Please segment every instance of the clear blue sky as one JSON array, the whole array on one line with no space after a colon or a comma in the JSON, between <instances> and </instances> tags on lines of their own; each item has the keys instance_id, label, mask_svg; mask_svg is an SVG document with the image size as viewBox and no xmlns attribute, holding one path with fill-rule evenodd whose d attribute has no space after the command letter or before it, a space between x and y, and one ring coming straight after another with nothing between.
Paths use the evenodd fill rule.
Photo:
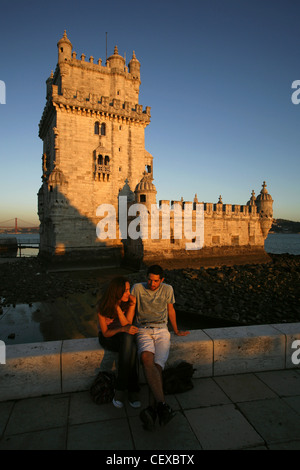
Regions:
<instances>
[{"instance_id":1,"label":"clear blue sky","mask_svg":"<svg viewBox=\"0 0 300 470\"><path fill-rule=\"evenodd\" d=\"M151 124L145 129L146 148L154 157L154 183L158 191L157 199L192 200L196 192L200 201L216 203L220 194L225 204L245 204L249 199L253 188L257 196L265 179L274 201L274 217L300 221L300 106L292 103L292 82L300 79L300 2L292 0L148 0L72 1L0 0L0 79L6 84L6 104L0 104L0 222L15 217L28 221L37 222L37 193L41 183L43 142L38 138L38 126L45 104L46 88L45 81L57 64L57 43L66 29L78 57L83 54L105 61L105 33L108 32L108 55L113 54L115 44L128 63L134 49L141 64L140 104L151 107Z\"/></svg>"}]
</instances>

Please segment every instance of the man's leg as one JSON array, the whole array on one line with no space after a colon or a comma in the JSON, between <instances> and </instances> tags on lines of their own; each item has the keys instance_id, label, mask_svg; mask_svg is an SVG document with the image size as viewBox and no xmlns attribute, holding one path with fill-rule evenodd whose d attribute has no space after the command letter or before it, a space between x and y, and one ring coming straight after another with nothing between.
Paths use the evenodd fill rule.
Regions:
<instances>
[{"instance_id":1,"label":"man's leg","mask_svg":"<svg viewBox=\"0 0 300 470\"><path fill-rule=\"evenodd\" d=\"M164 396L162 380L162 368L158 364L154 363L154 353L147 351L141 352L141 358L144 369L145 375L148 385L150 389L150 403L154 407L156 403L163 402L165 400ZM152 398L151 396L152 391Z\"/></svg>"},{"instance_id":2,"label":"man's leg","mask_svg":"<svg viewBox=\"0 0 300 470\"><path fill-rule=\"evenodd\" d=\"M171 408L165 403L165 399L163 389L162 371L168 357L170 344L170 334L167 329L161 330L156 331L151 333L151 346L144 348L141 353L141 359L144 369L145 376L150 390L149 397L150 406L141 412L140 416L147 430L153 430L155 425L156 416L158 415L160 425L166 425L175 414Z\"/></svg>"}]
</instances>

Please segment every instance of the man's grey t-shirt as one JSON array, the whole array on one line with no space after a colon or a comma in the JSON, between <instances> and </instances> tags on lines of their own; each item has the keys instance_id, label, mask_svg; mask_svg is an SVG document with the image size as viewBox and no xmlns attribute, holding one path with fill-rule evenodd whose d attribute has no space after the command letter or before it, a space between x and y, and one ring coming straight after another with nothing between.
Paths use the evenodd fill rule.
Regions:
<instances>
[{"instance_id":1,"label":"man's grey t-shirt","mask_svg":"<svg viewBox=\"0 0 300 470\"><path fill-rule=\"evenodd\" d=\"M172 286L163 283L162 282L157 290L153 291L147 288L147 283L140 283L134 285L131 293L137 298L136 308L135 325L140 326L167 327L168 319L168 310L167 305L176 303Z\"/></svg>"}]
</instances>

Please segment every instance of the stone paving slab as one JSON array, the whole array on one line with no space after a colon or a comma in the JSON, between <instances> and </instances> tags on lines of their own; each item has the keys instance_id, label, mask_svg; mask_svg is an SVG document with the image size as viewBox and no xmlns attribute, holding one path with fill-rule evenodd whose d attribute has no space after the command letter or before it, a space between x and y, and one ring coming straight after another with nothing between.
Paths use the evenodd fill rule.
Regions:
<instances>
[{"instance_id":1,"label":"stone paving slab","mask_svg":"<svg viewBox=\"0 0 300 470\"><path fill-rule=\"evenodd\" d=\"M70 426L68 432L67 450L104 450L133 450L134 446L131 437L131 433L127 418L122 418L120 419L110 419L106 421L98 421Z\"/></svg>"},{"instance_id":2,"label":"stone paving slab","mask_svg":"<svg viewBox=\"0 0 300 470\"><path fill-rule=\"evenodd\" d=\"M160 427L158 423L156 423L155 432L150 432L142 428L141 422L138 416L133 417L129 420L132 431L134 445L136 449L143 450L154 450L158 451L173 450L175 451L179 449L184 451L193 450L201 450L202 448L200 443L195 434L191 428L190 423L186 416L181 412L177 410L175 417L164 427Z\"/></svg>"},{"instance_id":3,"label":"stone paving slab","mask_svg":"<svg viewBox=\"0 0 300 470\"><path fill-rule=\"evenodd\" d=\"M204 450L225 450L245 448L253 448L259 446L264 445L264 441L251 425L235 407L233 404L228 404L185 411L186 415Z\"/></svg>"},{"instance_id":4,"label":"stone paving slab","mask_svg":"<svg viewBox=\"0 0 300 470\"><path fill-rule=\"evenodd\" d=\"M240 403L237 405L246 418L253 426L266 442L270 444L298 440L300 441L300 416L291 409L288 404L278 398Z\"/></svg>"},{"instance_id":5,"label":"stone paving slab","mask_svg":"<svg viewBox=\"0 0 300 470\"><path fill-rule=\"evenodd\" d=\"M238 402L249 401L267 398L273 398L277 396L275 392L273 391L263 382L254 374L241 374L238 375L215 377L214 380L223 390L227 395L233 402Z\"/></svg>"},{"instance_id":6,"label":"stone paving slab","mask_svg":"<svg viewBox=\"0 0 300 470\"><path fill-rule=\"evenodd\" d=\"M285 370L280 372L280 375L275 371L268 371L264 372L256 373L256 376L265 383L280 396L300 395L300 370L294 369L292 370Z\"/></svg>"},{"instance_id":7,"label":"stone paving slab","mask_svg":"<svg viewBox=\"0 0 300 470\"><path fill-rule=\"evenodd\" d=\"M194 379L194 388L189 392L173 395L168 395L166 399L176 412L174 419L163 429L157 425L154 433L144 430L139 417L140 409L132 409L126 401L124 408L116 409L112 404L98 405L92 402L88 391L77 392L0 402L0 450L43 449L85 449L125 451L136 451L175 452L179 449L185 452L214 449L269 449L273 450L288 449L300 449L300 395L299 390L300 370L283 370L258 373L253 373ZM141 394L142 408L148 405L148 390L146 385L142 385Z\"/></svg>"},{"instance_id":8,"label":"stone paving slab","mask_svg":"<svg viewBox=\"0 0 300 470\"><path fill-rule=\"evenodd\" d=\"M230 399L226 395L223 391L215 382L212 378L205 378L199 379L193 381L195 387L191 390L181 394L177 394L176 397L180 404L183 409L197 408L200 407L231 403Z\"/></svg>"}]
</instances>

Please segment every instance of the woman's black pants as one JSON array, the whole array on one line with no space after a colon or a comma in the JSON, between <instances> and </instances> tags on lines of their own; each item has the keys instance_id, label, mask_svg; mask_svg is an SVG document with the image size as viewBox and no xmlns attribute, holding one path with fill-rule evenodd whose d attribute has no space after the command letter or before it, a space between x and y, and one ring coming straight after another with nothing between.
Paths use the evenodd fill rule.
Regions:
<instances>
[{"instance_id":1,"label":"woman's black pants","mask_svg":"<svg viewBox=\"0 0 300 470\"><path fill-rule=\"evenodd\" d=\"M118 361L116 385L116 390L127 390L130 392L139 392L139 372L137 356L137 350L135 336L128 333L119 333L109 338L104 337L101 332L99 335L99 344L105 349L112 351L118 352Z\"/></svg>"}]
</instances>

